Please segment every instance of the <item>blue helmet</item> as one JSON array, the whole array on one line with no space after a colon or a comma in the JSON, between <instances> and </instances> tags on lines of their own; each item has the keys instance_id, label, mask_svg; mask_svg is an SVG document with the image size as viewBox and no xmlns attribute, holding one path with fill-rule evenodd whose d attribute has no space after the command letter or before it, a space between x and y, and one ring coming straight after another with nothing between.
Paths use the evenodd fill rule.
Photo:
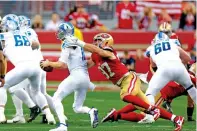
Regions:
<instances>
[{"instance_id":1,"label":"blue helmet","mask_svg":"<svg viewBox=\"0 0 197 131\"><path fill-rule=\"evenodd\" d=\"M19 26L23 28L27 28L31 27L31 21L28 17L24 16L20 15L22 16L18 16L19 20L19 24L21 24Z\"/></svg>"},{"instance_id":2,"label":"blue helmet","mask_svg":"<svg viewBox=\"0 0 197 131\"><path fill-rule=\"evenodd\" d=\"M74 35L74 26L69 22L65 22L60 24L59 24L56 36L57 36L57 39L63 40L65 36L72 35Z\"/></svg>"},{"instance_id":3,"label":"blue helmet","mask_svg":"<svg viewBox=\"0 0 197 131\"><path fill-rule=\"evenodd\" d=\"M4 16L2 20L2 24L1 22L3 32L9 31L13 31L19 29L19 21L18 16L17 16L13 14L9 14L5 16Z\"/></svg>"}]
</instances>

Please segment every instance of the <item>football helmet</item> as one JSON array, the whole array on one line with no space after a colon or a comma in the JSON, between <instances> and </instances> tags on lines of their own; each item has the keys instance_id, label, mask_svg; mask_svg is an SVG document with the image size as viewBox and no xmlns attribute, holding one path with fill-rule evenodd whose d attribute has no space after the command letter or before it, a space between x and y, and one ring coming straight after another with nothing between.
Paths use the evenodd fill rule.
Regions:
<instances>
[{"instance_id":1,"label":"football helmet","mask_svg":"<svg viewBox=\"0 0 197 131\"><path fill-rule=\"evenodd\" d=\"M108 47L112 47L114 43L113 37L109 34L107 33L100 33L96 35L95 35L93 39L93 43L97 46L101 48Z\"/></svg>"},{"instance_id":2,"label":"football helmet","mask_svg":"<svg viewBox=\"0 0 197 131\"><path fill-rule=\"evenodd\" d=\"M167 35L169 36L167 37L170 37L172 33L172 29L171 24L170 24L166 22L162 23L159 27L159 30L157 31L165 33Z\"/></svg>"},{"instance_id":3,"label":"football helmet","mask_svg":"<svg viewBox=\"0 0 197 131\"><path fill-rule=\"evenodd\" d=\"M19 20L19 26L22 28L30 28L31 26L31 21L28 17L24 16L20 15L22 16L18 16Z\"/></svg>"},{"instance_id":4,"label":"football helmet","mask_svg":"<svg viewBox=\"0 0 197 131\"><path fill-rule=\"evenodd\" d=\"M58 27L57 34L56 32L57 39L63 40L65 37L66 36L72 35L73 37L74 33L74 26L69 22L63 22L65 23L60 23Z\"/></svg>"},{"instance_id":5,"label":"football helmet","mask_svg":"<svg viewBox=\"0 0 197 131\"><path fill-rule=\"evenodd\" d=\"M162 41L169 41L169 39L168 35L164 34L166 33L160 32L156 34L154 38L154 42L153 40L152 44L158 43Z\"/></svg>"},{"instance_id":6,"label":"football helmet","mask_svg":"<svg viewBox=\"0 0 197 131\"><path fill-rule=\"evenodd\" d=\"M2 26L2 31L4 32L18 30L19 28L19 20L17 16L13 14L9 14L5 16L4 16L2 20L2 24L1 22Z\"/></svg>"}]
</instances>

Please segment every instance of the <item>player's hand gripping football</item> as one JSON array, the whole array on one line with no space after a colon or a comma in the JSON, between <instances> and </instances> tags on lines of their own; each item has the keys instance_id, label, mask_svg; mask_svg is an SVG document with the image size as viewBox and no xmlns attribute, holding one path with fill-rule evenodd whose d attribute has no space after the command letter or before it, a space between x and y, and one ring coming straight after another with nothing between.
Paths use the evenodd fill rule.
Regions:
<instances>
[{"instance_id":1,"label":"player's hand gripping football","mask_svg":"<svg viewBox=\"0 0 197 131\"><path fill-rule=\"evenodd\" d=\"M49 64L49 60L44 60L46 61L43 60L41 61L40 62L40 66L44 71L48 72L52 72L53 70L53 66L52 68Z\"/></svg>"}]
</instances>

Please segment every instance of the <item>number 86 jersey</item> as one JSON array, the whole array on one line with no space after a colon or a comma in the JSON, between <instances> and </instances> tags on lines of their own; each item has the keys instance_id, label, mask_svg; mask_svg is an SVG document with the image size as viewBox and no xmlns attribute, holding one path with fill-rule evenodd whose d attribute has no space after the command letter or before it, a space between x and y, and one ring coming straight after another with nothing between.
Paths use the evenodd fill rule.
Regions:
<instances>
[{"instance_id":1,"label":"number 86 jersey","mask_svg":"<svg viewBox=\"0 0 197 131\"><path fill-rule=\"evenodd\" d=\"M165 64L168 64L172 62L176 62L180 63L181 61L180 57L178 56L180 55L178 50L177 45L169 40L165 40L163 41L158 41L154 43L152 43L152 45L147 48L146 54L147 56L152 58L153 62L157 65L157 67L161 66Z\"/></svg>"},{"instance_id":2,"label":"number 86 jersey","mask_svg":"<svg viewBox=\"0 0 197 131\"><path fill-rule=\"evenodd\" d=\"M113 84L117 85L121 84L118 82L121 82L122 78L125 78L123 77L129 73L129 72L125 65L124 64L120 62L119 58L117 56L115 51L113 51L113 52L116 57L117 58L112 60L110 59L101 57L101 56L95 53L92 53L92 57L91 55L92 60L101 72L106 78L110 80Z\"/></svg>"}]
</instances>

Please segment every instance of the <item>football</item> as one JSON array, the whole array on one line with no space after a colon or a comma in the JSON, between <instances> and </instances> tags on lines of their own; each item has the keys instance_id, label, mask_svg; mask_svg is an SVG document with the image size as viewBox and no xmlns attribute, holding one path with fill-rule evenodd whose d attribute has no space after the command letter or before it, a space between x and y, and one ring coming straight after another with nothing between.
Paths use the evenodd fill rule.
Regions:
<instances>
[{"instance_id":1,"label":"football","mask_svg":"<svg viewBox=\"0 0 197 131\"><path fill-rule=\"evenodd\" d=\"M53 67L49 66L48 67L44 67L43 70L47 72L52 72L53 71Z\"/></svg>"}]
</instances>

